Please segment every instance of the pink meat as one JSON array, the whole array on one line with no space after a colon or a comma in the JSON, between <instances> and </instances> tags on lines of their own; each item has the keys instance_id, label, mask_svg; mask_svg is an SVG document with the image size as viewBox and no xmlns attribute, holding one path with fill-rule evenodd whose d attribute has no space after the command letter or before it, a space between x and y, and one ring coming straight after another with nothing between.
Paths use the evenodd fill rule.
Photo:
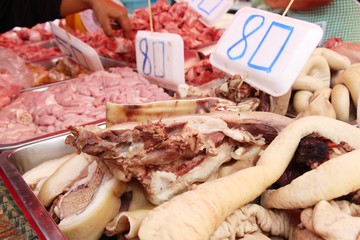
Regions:
<instances>
[{"instance_id":1,"label":"pink meat","mask_svg":"<svg viewBox=\"0 0 360 240\"><path fill-rule=\"evenodd\" d=\"M205 26L199 19L199 15L188 7L187 2L177 2L170 6L166 0L159 0L151 6L152 12L154 31L159 32L177 33L184 38L184 49L193 49L218 41L222 33L222 30ZM103 56L127 62L132 66L135 62L134 42L131 42L127 39L124 40L122 30L115 30L115 39L110 39L106 37L102 31L100 31L93 33L85 33L73 32L76 36L97 50L98 53ZM132 36L134 37L139 30L150 30L150 21L147 7L135 10L131 19L132 29Z\"/></svg>"},{"instance_id":2,"label":"pink meat","mask_svg":"<svg viewBox=\"0 0 360 240\"><path fill-rule=\"evenodd\" d=\"M356 63L360 63L360 43L357 43L343 42L341 38L334 38L336 37L328 39L323 46L337 52L349 58L352 64Z\"/></svg>"},{"instance_id":3,"label":"pink meat","mask_svg":"<svg viewBox=\"0 0 360 240\"><path fill-rule=\"evenodd\" d=\"M12 102L0 110L0 144L9 144L26 140L56 131L64 130L68 125L81 125L100 120L104 120L106 116L106 103L109 101L126 104L135 103L143 103L158 100L167 100L171 98L164 90L153 84L148 81L130 68L114 68L111 72L101 71L60 84L51 86L43 91L27 91L23 92ZM97 97L92 96L96 93Z\"/></svg>"},{"instance_id":4,"label":"pink meat","mask_svg":"<svg viewBox=\"0 0 360 240\"><path fill-rule=\"evenodd\" d=\"M19 56L26 60L31 61L63 55L58 47L47 47L37 43L48 40L53 39L53 34L45 29L45 24L39 24L31 28L16 28L5 33L0 35L0 47L7 48L14 50Z\"/></svg>"},{"instance_id":5,"label":"pink meat","mask_svg":"<svg viewBox=\"0 0 360 240\"><path fill-rule=\"evenodd\" d=\"M5 79L0 78L0 109L5 106L11 103L12 100L16 98L19 94L22 87L19 85L15 84L11 84L4 80Z\"/></svg>"},{"instance_id":6,"label":"pink meat","mask_svg":"<svg viewBox=\"0 0 360 240\"><path fill-rule=\"evenodd\" d=\"M56 121L56 117L51 115L45 115L41 116L36 124L42 126L49 126L54 125L55 121Z\"/></svg>"}]
</instances>

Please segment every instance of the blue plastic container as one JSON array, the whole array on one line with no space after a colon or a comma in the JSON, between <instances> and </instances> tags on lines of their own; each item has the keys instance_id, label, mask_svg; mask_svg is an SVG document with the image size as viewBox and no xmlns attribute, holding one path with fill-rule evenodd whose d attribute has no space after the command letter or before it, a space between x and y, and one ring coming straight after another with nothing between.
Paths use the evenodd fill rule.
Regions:
<instances>
[{"instance_id":1,"label":"blue plastic container","mask_svg":"<svg viewBox=\"0 0 360 240\"><path fill-rule=\"evenodd\" d=\"M125 5L127 9L129 14L133 13L134 10L138 8L144 8L148 6L148 1L146 0L121 0L121 2ZM152 4L156 2L156 0L151 0L151 2Z\"/></svg>"}]
</instances>

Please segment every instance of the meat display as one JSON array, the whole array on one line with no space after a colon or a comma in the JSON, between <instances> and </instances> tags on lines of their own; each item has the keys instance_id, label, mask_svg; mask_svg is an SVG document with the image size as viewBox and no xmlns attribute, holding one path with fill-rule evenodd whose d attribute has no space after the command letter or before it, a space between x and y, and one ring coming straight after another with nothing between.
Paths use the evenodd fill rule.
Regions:
<instances>
[{"instance_id":1,"label":"meat display","mask_svg":"<svg viewBox=\"0 0 360 240\"><path fill-rule=\"evenodd\" d=\"M26 61L30 61L52 57L63 55L58 47L48 40L53 40L53 36L51 32L47 31L45 28L45 24L39 24L31 28L15 28L3 34L0 34L0 48L6 48L11 49L17 53L21 57Z\"/></svg>"},{"instance_id":2,"label":"meat display","mask_svg":"<svg viewBox=\"0 0 360 240\"><path fill-rule=\"evenodd\" d=\"M26 88L31 86L32 82L32 76L31 72L27 69L26 65L23 59L16 54L13 50L4 48L0 48L0 109L5 106L11 103L20 93L21 89Z\"/></svg>"},{"instance_id":3,"label":"meat display","mask_svg":"<svg viewBox=\"0 0 360 240\"><path fill-rule=\"evenodd\" d=\"M270 95L253 87L245 82L243 78L239 75L235 75L233 76L226 76L198 86L194 86L187 84L182 84L178 86L178 89L175 95L176 98L187 98L210 97L216 97L229 100L237 105L240 111L256 111L275 112L282 115L285 115L287 106L285 108L285 112L281 110L283 103L279 103L278 98L273 97Z\"/></svg>"},{"instance_id":4,"label":"meat display","mask_svg":"<svg viewBox=\"0 0 360 240\"><path fill-rule=\"evenodd\" d=\"M135 35L140 30L150 31L150 16L147 8L136 9L131 16L132 39L125 39L121 29L114 30L114 38L108 38L102 31L81 33L62 25L68 31L95 49L99 55L123 63L125 67L104 67L104 71L91 72L67 58L60 59L51 70L34 63L62 54L51 34L42 23L32 28L16 28L0 36L0 147L35 140L66 133L58 137L67 155L56 154L56 158L38 161L18 168L31 192L44 210L69 240L86 239L197 240L254 239L303 240L360 239L360 129L349 122L355 120L360 86L360 48L359 43L346 43L338 38L331 38L323 46L315 49L288 93L279 97L274 97L246 83L240 73L232 76L212 66L207 55L201 52L201 48L211 46L220 39L224 30L206 26L199 20L200 16L187 6L187 1L180 0L171 5L165 0L159 0L151 6L154 32L177 33L184 39L185 60L188 53L191 64L185 67L185 84L179 85L174 97L136 72ZM19 83L22 70L12 73L1 62L2 49L11 49L21 57L34 79L32 86ZM51 140L48 145L29 144L39 146L33 151L56 145ZM17 83L6 81L10 73L16 77ZM97 124L106 122L106 128L99 128Z\"/></svg>"},{"instance_id":5,"label":"meat display","mask_svg":"<svg viewBox=\"0 0 360 240\"><path fill-rule=\"evenodd\" d=\"M80 77L71 81L32 91L26 91L21 93L18 98L0 110L0 129L2 133L0 139L0 144L9 144L18 142L65 129L68 125L79 125L84 124L98 120L105 119L106 111L105 106L108 101L116 103L141 103L159 100L167 100L171 98L164 90L155 85L150 83L130 68L113 68L111 72L99 71L89 75Z\"/></svg>"},{"instance_id":6,"label":"meat display","mask_svg":"<svg viewBox=\"0 0 360 240\"><path fill-rule=\"evenodd\" d=\"M167 0L158 0L152 7L153 27L155 32L163 32L180 34L184 41L184 49L194 49L216 42L220 37L223 31L223 30L205 26L199 19L201 17L197 13L190 9L188 7L186 2L177 2L172 5L169 5ZM105 36L101 30L94 33L79 33L69 30L76 36L97 50L98 53L103 56L131 63L135 63L135 51L134 42L124 38L121 30L115 31L115 38L111 39ZM131 18L132 28L132 34L134 38L137 31L142 30L150 31L150 23L148 10L147 8L135 9Z\"/></svg>"},{"instance_id":7,"label":"meat display","mask_svg":"<svg viewBox=\"0 0 360 240\"><path fill-rule=\"evenodd\" d=\"M216 42L220 37L223 31L223 30L205 26L204 24L200 22L200 16L194 11L188 8L186 1L177 2L170 6L167 0L159 0L154 4L152 6L152 14L154 31L159 32L177 33L184 39L184 49L194 49ZM134 15L132 19L132 24L135 31L142 30L150 30L149 16L148 9L144 8L142 9L138 9L134 11Z\"/></svg>"},{"instance_id":8,"label":"meat display","mask_svg":"<svg viewBox=\"0 0 360 240\"><path fill-rule=\"evenodd\" d=\"M32 86L34 87L58 82L69 79L78 77L81 74L90 74L91 71L80 65L71 59L66 57L64 57L56 60L53 67L51 67L48 69L43 65L38 63L34 63L34 62L26 64L26 65L33 75L33 81Z\"/></svg>"}]
</instances>

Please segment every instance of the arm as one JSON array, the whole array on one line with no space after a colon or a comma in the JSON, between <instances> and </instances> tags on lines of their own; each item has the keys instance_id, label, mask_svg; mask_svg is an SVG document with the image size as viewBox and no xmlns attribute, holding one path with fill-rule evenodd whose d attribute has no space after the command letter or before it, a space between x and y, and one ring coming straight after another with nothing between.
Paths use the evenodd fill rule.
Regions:
<instances>
[{"instance_id":1,"label":"arm","mask_svg":"<svg viewBox=\"0 0 360 240\"><path fill-rule=\"evenodd\" d=\"M61 16L65 17L65 16L88 9L92 9L94 12L97 19L101 25L106 35L112 36L111 19L113 19L117 21L123 29L125 37L130 38L131 36L131 25L130 20L128 16L126 8L115 3L111 0L62 0L60 11Z\"/></svg>"},{"instance_id":2,"label":"arm","mask_svg":"<svg viewBox=\"0 0 360 240\"><path fill-rule=\"evenodd\" d=\"M331 2L333 0L295 0L292 5L290 9L295 10L308 10L319 7ZM288 5L290 2L290 0L265 0L265 3L269 5L271 8L276 9L285 9Z\"/></svg>"}]
</instances>

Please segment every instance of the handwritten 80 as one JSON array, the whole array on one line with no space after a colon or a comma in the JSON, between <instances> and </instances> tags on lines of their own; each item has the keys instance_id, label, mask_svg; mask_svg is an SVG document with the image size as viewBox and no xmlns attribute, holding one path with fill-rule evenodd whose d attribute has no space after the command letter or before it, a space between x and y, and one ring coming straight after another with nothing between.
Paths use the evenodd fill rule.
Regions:
<instances>
[{"instance_id":1,"label":"handwritten 80","mask_svg":"<svg viewBox=\"0 0 360 240\"><path fill-rule=\"evenodd\" d=\"M137 70L146 77L156 81L161 86L169 89L173 89L179 84L184 82L184 45L183 40L180 35L171 33L164 33L144 31L138 31L135 38Z\"/></svg>"},{"instance_id":2,"label":"handwritten 80","mask_svg":"<svg viewBox=\"0 0 360 240\"><path fill-rule=\"evenodd\" d=\"M192 1L188 1L189 5L190 8L197 12L201 16L200 19L203 23L209 26L214 26L212 25L216 24L220 17L227 13L227 12L232 6L234 2L233 0L190 0Z\"/></svg>"},{"instance_id":3,"label":"handwritten 80","mask_svg":"<svg viewBox=\"0 0 360 240\"><path fill-rule=\"evenodd\" d=\"M203 0L199 1L197 0L193 0L189 3L194 5L196 9L197 9L207 15L211 15L214 11L227 1L228 0L217 0L219 1L211 0Z\"/></svg>"},{"instance_id":4,"label":"handwritten 80","mask_svg":"<svg viewBox=\"0 0 360 240\"><path fill-rule=\"evenodd\" d=\"M265 31L260 31L264 26L265 16L253 14L247 18L242 28L241 37L229 46L225 52L229 60L238 60L244 57L248 50L248 45L251 44L251 37L260 38L260 44L259 41L254 41L257 45L251 54L247 62L248 67L269 73L271 72L273 67L276 63L287 44L294 30L294 27L276 21L272 21L270 25ZM267 64L264 64L264 57L268 58Z\"/></svg>"},{"instance_id":5,"label":"handwritten 80","mask_svg":"<svg viewBox=\"0 0 360 240\"><path fill-rule=\"evenodd\" d=\"M210 56L211 63L216 67L230 74L244 74L246 82L274 96L279 96L287 92L293 83L311 54L318 44L322 37L323 33L321 28L315 24L283 16L263 10L247 7L239 9L230 25L227 28Z\"/></svg>"},{"instance_id":6,"label":"handwritten 80","mask_svg":"<svg viewBox=\"0 0 360 240\"><path fill-rule=\"evenodd\" d=\"M142 61L141 68L144 75L149 76L151 75L157 78L163 78L165 75L165 49L164 42L159 40L160 41L152 41L151 44L151 55L149 55L149 43L148 38L142 38L139 43L139 48L142 55Z\"/></svg>"}]
</instances>

